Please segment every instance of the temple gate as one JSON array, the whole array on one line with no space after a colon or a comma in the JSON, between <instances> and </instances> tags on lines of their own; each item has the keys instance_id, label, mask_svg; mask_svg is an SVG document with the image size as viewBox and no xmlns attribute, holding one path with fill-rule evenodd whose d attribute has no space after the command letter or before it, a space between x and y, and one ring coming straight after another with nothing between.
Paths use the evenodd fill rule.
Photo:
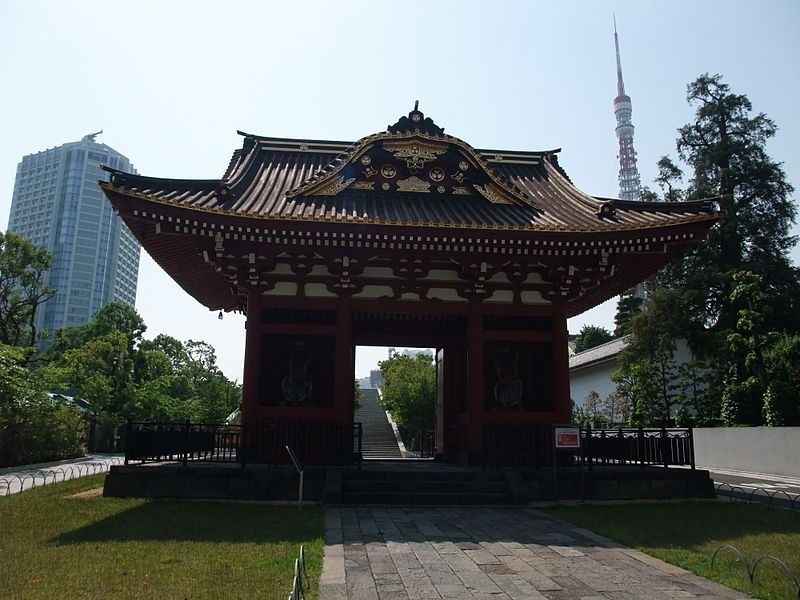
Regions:
<instances>
[{"instance_id":1,"label":"temple gate","mask_svg":"<svg viewBox=\"0 0 800 600\"><path fill-rule=\"evenodd\" d=\"M327 463L330 449L347 443L353 427L354 348L361 343L437 347L442 358L436 441L438 458L465 463L536 464L548 459L543 433L554 423L568 423L571 414L566 319L623 292L654 273L681 251L704 238L717 218L709 202L655 203L596 198L577 190L558 163L558 150L539 152L476 149L448 134L416 108L389 128L353 143L264 137L247 134L221 179L203 180L160 179L114 171L102 189L142 245L185 291L213 311L241 311L247 314L242 423L253 431L283 423L304 440L310 460ZM256 460L285 460L262 452Z\"/></svg>"}]
</instances>

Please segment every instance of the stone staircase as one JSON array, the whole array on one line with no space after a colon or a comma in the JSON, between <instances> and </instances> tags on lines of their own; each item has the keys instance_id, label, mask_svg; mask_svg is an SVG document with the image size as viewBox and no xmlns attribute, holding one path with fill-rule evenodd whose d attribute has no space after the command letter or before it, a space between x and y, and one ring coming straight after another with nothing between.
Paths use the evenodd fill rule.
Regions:
<instances>
[{"instance_id":1,"label":"stone staircase","mask_svg":"<svg viewBox=\"0 0 800 600\"><path fill-rule=\"evenodd\" d=\"M400 459L402 456L391 425L380 403L377 389L361 389L361 395L358 401L359 406L354 415L354 421L362 423L363 432L362 443L362 454L364 459Z\"/></svg>"}]
</instances>

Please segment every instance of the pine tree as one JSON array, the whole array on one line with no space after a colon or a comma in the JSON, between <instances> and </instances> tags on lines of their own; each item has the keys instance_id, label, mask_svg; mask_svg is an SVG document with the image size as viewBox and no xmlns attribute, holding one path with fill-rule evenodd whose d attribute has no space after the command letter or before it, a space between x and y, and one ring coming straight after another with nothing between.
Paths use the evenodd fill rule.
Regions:
<instances>
[{"instance_id":1,"label":"pine tree","mask_svg":"<svg viewBox=\"0 0 800 600\"><path fill-rule=\"evenodd\" d=\"M631 391L651 387L650 393L661 397L659 416L663 419L671 394L667 368L669 353L666 339L686 338L694 355L705 363L708 386L695 418L735 424L759 422L765 389L763 359L755 372L752 367L754 359L728 340L736 332L740 316L735 291L734 274L744 271L760 274L759 328L788 336L800 332L800 270L793 266L788 255L796 240L789 232L797 214L791 196L794 190L780 164L768 157L766 144L777 132L776 124L762 113L754 114L747 96L732 93L720 75L703 75L688 85L687 101L696 109L694 121L679 129L677 148L684 169L665 156L659 161L657 182L663 202L714 199L718 205L721 220L711 231L707 241L697 245L655 277L647 305L631 322L633 333L621 357L618 390L631 396ZM638 422L654 416L645 394L637 394L631 419ZM771 408L784 403L770 397L764 415L776 420L793 411ZM688 178L687 186L682 185L684 170ZM649 192L652 201L658 194Z\"/></svg>"},{"instance_id":2,"label":"pine tree","mask_svg":"<svg viewBox=\"0 0 800 600\"><path fill-rule=\"evenodd\" d=\"M747 270L761 274L769 307L767 311L781 326L797 330L800 326L800 275L787 255L797 240L789 232L797 214L791 198L793 187L787 180L781 164L771 159L766 152L766 143L778 131L775 123L762 113L752 115L752 104L746 96L732 93L720 75L705 74L688 85L687 101L696 108L695 121L680 128L677 147L680 158L691 168L691 178L685 191L678 189L682 171L664 156L659 163L659 183L667 200L678 199L694 200L716 198L721 215L720 222L711 232L706 243L697 245L658 277L658 282L669 287L681 287L691 292L691 312L713 331L723 332L734 329L737 316L730 303L730 294L734 286L732 278L736 271Z\"/></svg>"},{"instance_id":3,"label":"pine tree","mask_svg":"<svg viewBox=\"0 0 800 600\"><path fill-rule=\"evenodd\" d=\"M575 352L579 353L610 341L614 339L614 335L604 327L592 325L583 325L575 340Z\"/></svg>"},{"instance_id":4,"label":"pine tree","mask_svg":"<svg viewBox=\"0 0 800 600\"><path fill-rule=\"evenodd\" d=\"M614 321L615 323L615 329L614 333L616 337L621 337L627 335L631 332L631 322L634 316L640 312L644 301L643 299L635 294L633 288L620 296L617 305L617 310Z\"/></svg>"}]
</instances>

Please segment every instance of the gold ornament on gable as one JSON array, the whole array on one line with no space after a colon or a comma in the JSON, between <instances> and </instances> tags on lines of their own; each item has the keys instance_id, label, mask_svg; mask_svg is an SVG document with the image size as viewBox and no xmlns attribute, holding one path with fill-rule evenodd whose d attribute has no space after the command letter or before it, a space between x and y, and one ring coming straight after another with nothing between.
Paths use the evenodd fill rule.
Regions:
<instances>
[{"instance_id":1,"label":"gold ornament on gable","mask_svg":"<svg viewBox=\"0 0 800 600\"><path fill-rule=\"evenodd\" d=\"M494 185L488 183L482 186L475 184L474 187L478 192L494 204L514 204L513 200L506 195L501 189Z\"/></svg>"},{"instance_id":2,"label":"gold ornament on gable","mask_svg":"<svg viewBox=\"0 0 800 600\"><path fill-rule=\"evenodd\" d=\"M340 176L332 180L326 185L317 190L313 195L324 196L334 196L352 184L355 180L355 178L350 178L346 180Z\"/></svg>"},{"instance_id":3,"label":"gold ornament on gable","mask_svg":"<svg viewBox=\"0 0 800 600\"><path fill-rule=\"evenodd\" d=\"M403 192L430 193L430 183L423 180L416 176L412 176L403 180L398 180L397 184L398 186L398 191Z\"/></svg>"},{"instance_id":4,"label":"gold ornament on gable","mask_svg":"<svg viewBox=\"0 0 800 600\"><path fill-rule=\"evenodd\" d=\"M448 151L447 145L429 143L416 140L404 140L402 141L388 141L384 142L383 146L385 150L393 154L396 158L405 162L410 172L415 174L424 167L426 163L434 160Z\"/></svg>"}]
</instances>

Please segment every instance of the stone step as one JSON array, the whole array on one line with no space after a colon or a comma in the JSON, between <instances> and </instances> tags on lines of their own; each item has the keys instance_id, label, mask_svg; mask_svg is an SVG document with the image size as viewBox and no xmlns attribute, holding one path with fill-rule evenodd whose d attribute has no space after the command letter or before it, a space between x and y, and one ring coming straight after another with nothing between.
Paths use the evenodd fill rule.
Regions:
<instances>
[{"instance_id":1,"label":"stone step","mask_svg":"<svg viewBox=\"0 0 800 600\"><path fill-rule=\"evenodd\" d=\"M503 493L464 493L460 492L454 493L408 493L395 491L378 493L370 492L343 492L341 498L343 504L381 504L404 505L487 505L510 504L510 499L508 495Z\"/></svg>"},{"instance_id":2,"label":"stone step","mask_svg":"<svg viewBox=\"0 0 800 600\"><path fill-rule=\"evenodd\" d=\"M460 482L448 481L385 481L351 480L344 478L342 484L344 493L450 493L483 494L488 493L503 494L507 493L507 486L505 482L499 481L484 482L476 481L464 481Z\"/></svg>"},{"instance_id":3,"label":"stone step","mask_svg":"<svg viewBox=\"0 0 800 600\"><path fill-rule=\"evenodd\" d=\"M427 472L419 470L396 470L392 469L382 470L370 470L364 469L360 471L348 471L342 477L348 481L362 480L371 481L439 481L457 482L480 481L504 481L503 473L498 471L463 471L459 470L451 471L435 471Z\"/></svg>"}]
</instances>

